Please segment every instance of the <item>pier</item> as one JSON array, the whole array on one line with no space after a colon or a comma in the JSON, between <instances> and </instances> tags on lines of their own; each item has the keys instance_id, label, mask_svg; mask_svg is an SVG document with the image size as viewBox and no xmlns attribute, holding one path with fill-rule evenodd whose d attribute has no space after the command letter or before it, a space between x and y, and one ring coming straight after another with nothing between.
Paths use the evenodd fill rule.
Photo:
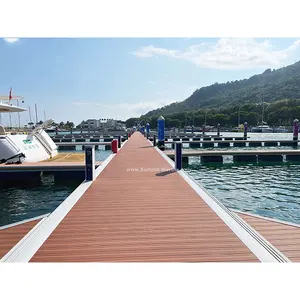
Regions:
<instances>
[{"instance_id":1,"label":"pier","mask_svg":"<svg viewBox=\"0 0 300 300\"><path fill-rule=\"evenodd\" d=\"M84 153L77 153L71 152L69 153L60 153L56 156L54 158L39 162L27 162L20 164L0 164L0 173L1 183L13 182L22 181L33 181L41 178L41 175L49 174L53 174L56 179L65 177L72 178L84 179L85 169L85 158ZM95 161L95 168L97 168L101 165L101 161Z\"/></svg>"},{"instance_id":2,"label":"pier","mask_svg":"<svg viewBox=\"0 0 300 300\"><path fill-rule=\"evenodd\" d=\"M211 139L206 139L202 140L194 138L191 140L188 138L174 139L172 141L165 141L165 144L171 144L173 149L176 142L180 141L184 144L188 144L192 148L202 148L227 147L268 147L289 146L298 147L298 141L286 140L245 140L242 138L224 138L223 140Z\"/></svg>"},{"instance_id":3,"label":"pier","mask_svg":"<svg viewBox=\"0 0 300 300\"><path fill-rule=\"evenodd\" d=\"M93 180L86 180L53 212L36 223L32 223L25 228L23 224L16 225L14 234L19 241L13 246L7 242L6 253L2 258L1 262L164 262L291 262L289 257L252 226L209 194L183 171L174 168L174 162L137 131L128 140L118 152L109 156L96 170ZM9 237L12 227L0 230L0 241L6 230ZM16 234L19 227L23 234ZM283 229L281 237L285 237L286 233Z\"/></svg>"}]
</instances>

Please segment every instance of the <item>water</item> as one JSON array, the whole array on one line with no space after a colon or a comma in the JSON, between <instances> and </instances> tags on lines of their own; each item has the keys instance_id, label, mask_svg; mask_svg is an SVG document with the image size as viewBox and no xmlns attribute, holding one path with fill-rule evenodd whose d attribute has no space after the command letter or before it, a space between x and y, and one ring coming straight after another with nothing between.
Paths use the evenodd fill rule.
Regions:
<instances>
[{"instance_id":1,"label":"water","mask_svg":"<svg viewBox=\"0 0 300 300\"><path fill-rule=\"evenodd\" d=\"M241 164L233 163L229 161L224 164L202 164L195 158L190 160L190 165L184 169L195 179L200 183L215 197L228 207L263 216L300 224L300 164L291 163L257 164Z\"/></svg>"},{"instance_id":2,"label":"water","mask_svg":"<svg viewBox=\"0 0 300 300\"><path fill-rule=\"evenodd\" d=\"M185 169L194 179L200 183L213 195L227 206L227 207L263 216L300 224L300 164L293 162L273 163L260 163L250 164L234 163L231 156L223 156L224 164L213 163L209 164L201 164L199 158L194 157L189 159L190 165ZM292 140L293 133L248 133L249 140ZM247 149L292 149L292 147L239 147L238 150ZM236 137L243 136L243 133L223 132L222 135L228 137ZM201 148L198 150L217 150L221 148ZM228 150L231 148L222 148L222 150ZM185 148L189 147L186 144Z\"/></svg>"},{"instance_id":3,"label":"water","mask_svg":"<svg viewBox=\"0 0 300 300\"><path fill-rule=\"evenodd\" d=\"M300 177L298 176L300 169L300 164L293 163L261 164L239 164L233 163L232 158L224 156L224 164L201 164L198 158L190 158L191 165L186 168L187 172L204 186L210 192L227 206L233 208L252 213L300 224ZM21 186L7 187L0 187L0 226L8 224L51 212L82 182L74 181L55 182L53 175L42 177L40 182L32 184L25 184ZM292 133L248 133L249 140L292 140ZM96 161L103 161L113 152L109 151L103 151L104 147L99 146L101 150L95 150ZM233 137L243 136L243 133L222 132L222 136ZM246 149L260 149L260 147L246 147ZM263 149L273 149L277 147L263 147ZM81 147L77 146L77 151L81 151ZM185 149L189 145L184 145ZM282 149L286 147L278 147Z\"/></svg>"},{"instance_id":4,"label":"water","mask_svg":"<svg viewBox=\"0 0 300 300\"><path fill-rule=\"evenodd\" d=\"M55 181L53 175L49 175L47 176L42 176L40 180L31 182L27 182L21 185L20 183L8 186L0 186L0 226L1 226L31 218L54 211L58 205L70 195L83 180L65 180ZM95 161L103 161L112 153L111 151L97 150L95 152ZM64 152L75 152L73 151L61 151ZM76 152L80 151L80 146Z\"/></svg>"},{"instance_id":5,"label":"water","mask_svg":"<svg viewBox=\"0 0 300 300\"><path fill-rule=\"evenodd\" d=\"M0 226L5 225L52 212L62 201L72 193L81 182L83 180L61 181L55 181L53 175L46 176L42 176L40 180L31 182L23 183L22 185L18 184L18 186L0 186L0 192L1 196L0 201Z\"/></svg>"}]
</instances>

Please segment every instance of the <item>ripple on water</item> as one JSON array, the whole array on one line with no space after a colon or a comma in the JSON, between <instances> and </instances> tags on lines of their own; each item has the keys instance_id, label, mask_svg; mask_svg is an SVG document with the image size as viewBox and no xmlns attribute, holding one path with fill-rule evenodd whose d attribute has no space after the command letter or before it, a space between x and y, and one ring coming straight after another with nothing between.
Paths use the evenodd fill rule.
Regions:
<instances>
[{"instance_id":1,"label":"ripple on water","mask_svg":"<svg viewBox=\"0 0 300 300\"><path fill-rule=\"evenodd\" d=\"M81 183L81 180L63 181L55 182L53 174L48 176L43 176L39 182L24 184L21 186L15 187L0 187L0 191L1 195L0 200L0 226L1 226L31 218L51 212L67 197L71 194L76 187Z\"/></svg>"},{"instance_id":2,"label":"ripple on water","mask_svg":"<svg viewBox=\"0 0 300 300\"><path fill-rule=\"evenodd\" d=\"M281 220L300 224L300 164L295 164L283 163L274 165L258 164L201 164L198 159L185 169L195 180L199 182L211 193L228 207L243 211L261 215L267 217L276 218Z\"/></svg>"}]
</instances>

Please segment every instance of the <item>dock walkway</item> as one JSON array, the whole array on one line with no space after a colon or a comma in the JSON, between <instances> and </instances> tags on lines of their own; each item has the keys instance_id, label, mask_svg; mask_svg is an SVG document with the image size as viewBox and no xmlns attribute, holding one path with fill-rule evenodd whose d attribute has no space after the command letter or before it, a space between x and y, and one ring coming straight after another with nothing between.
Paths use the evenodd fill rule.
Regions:
<instances>
[{"instance_id":1,"label":"dock walkway","mask_svg":"<svg viewBox=\"0 0 300 300\"><path fill-rule=\"evenodd\" d=\"M84 261L191 261L258 261L256 257L212 210L190 187L186 181L175 172L168 172L170 165L149 143L141 134L135 133L94 182L33 257L31 261L35 262Z\"/></svg>"},{"instance_id":2,"label":"dock walkway","mask_svg":"<svg viewBox=\"0 0 300 300\"><path fill-rule=\"evenodd\" d=\"M225 212L217 213L211 208L220 204L208 205L205 196L201 197L182 175L172 169L167 159L153 147L140 133L136 132L127 142L121 150L109 161L95 181L91 184L72 208L48 236L40 238L43 242L39 246L32 236L24 244L27 248L31 242L36 249L28 260L34 262L177 262L258 262L258 251L254 251L255 240L247 242L245 237L248 233L252 237L256 234L239 221L234 220L234 212L231 220L224 221ZM271 253L280 261L281 253L265 240L260 239L260 243ZM35 232L40 236L44 235L42 224ZM233 229L236 224L240 226ZM244 230L245 234L240 233Z\"/></svg>"}]
</instances>

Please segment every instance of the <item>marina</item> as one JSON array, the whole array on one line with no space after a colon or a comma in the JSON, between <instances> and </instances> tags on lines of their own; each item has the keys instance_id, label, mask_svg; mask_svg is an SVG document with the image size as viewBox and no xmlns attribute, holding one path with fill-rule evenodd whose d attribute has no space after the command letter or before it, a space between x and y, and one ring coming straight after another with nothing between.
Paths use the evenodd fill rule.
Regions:
<instances>
[{"instance_id":1,"label":"marina","mask_svg":"<svg viewBox=\"0 0 300 300\"><path fill-rule=\"evenodd\" d=\"M284 240L289 232L298 230L297 226L287 226L272 220L280 230L277 235L284 244L282 248L280 243L270 237L260 228L253 226L241 218L202 188L184 171L176 168L177 164L170 160L166 154L155 147L141 134L137 132L124 143L119 151L110 155L96 170L91 180L86 180L53 212L43 218L12 248L3 256L2 261L31 261L35 262L82 261L251 261L272 261L281 262L298 261L300 249L291 246L291 241ZM286 246L293 251L294 255L286 251ZM113 184L117 181L118 185Z\"/></svg>"},{"instance_id":2,"label":"marina","mask_svg":"<svg viewBox=\"0 0 300 300\"><path fill-rule=\"evenodd\" d=\"M165 119L161 115L158 119L158 129L151 132L149 124L129 131L117 131L59 132L53 128L47 133L47 127L53 122L49 120L23 133L9 133L1 126L2 137L0 175L4 198L10 198L12 194L23 193L22 200L3 201L0 218L1 262L152 262L156 261L167 262L288 262L300 260L300 246L284 236L291 234L296 238L300 237L297 217L291 218L292 222L288 222L281 211L269 218L268 213L249 213L249 208L243 209L243 205L235 205L223 195L216 197L206 189L193 173L197 158L204 168L206 164L222 163L231 155L233 163L296 163L300 161L300 151L298 147L298 120L294 121L293 135L284 130L276 134L264 128L257 136L258 127L252 132L248 132L246 122L241 133L215 133L172 133L165 130ZM2 112L20 112L25 110L17 106L2 104ZM36 204L31 198L35 189L40 194ZM50 186L54 195L49 195ZM17 188L17 183L24 187ZM13 150L9 155L7 149Z\"/></svg>"}]
</instances>

